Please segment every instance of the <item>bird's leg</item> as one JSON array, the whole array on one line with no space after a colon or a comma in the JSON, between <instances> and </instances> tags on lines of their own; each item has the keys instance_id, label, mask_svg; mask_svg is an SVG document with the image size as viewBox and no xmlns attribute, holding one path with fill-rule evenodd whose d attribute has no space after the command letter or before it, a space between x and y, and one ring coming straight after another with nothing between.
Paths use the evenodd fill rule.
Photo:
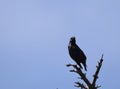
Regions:
<instances>
[{"instance_id":1,"label":"bird's leg","mask_svg":"<svg viewBox=\"0 0 120 89\"><path fill-rule=\"evenodd\" d=\"M82 64L79 64L80 68L82 69L84 68L80 65Z\"/></svg>"}]
</instances>

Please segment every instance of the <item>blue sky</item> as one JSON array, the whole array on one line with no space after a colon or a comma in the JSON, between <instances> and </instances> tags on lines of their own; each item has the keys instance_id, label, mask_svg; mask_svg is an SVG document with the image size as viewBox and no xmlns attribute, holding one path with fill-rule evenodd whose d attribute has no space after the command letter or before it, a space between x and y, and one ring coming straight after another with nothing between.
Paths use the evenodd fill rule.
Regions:
<instances>
[{"instance_id":1,"label":"blue sky","mask_svg":"<svg viewBox=\"0 0 120 89\"><path fill-rule=\"evenodd\" d=\"M74 86L74 82L79 80L77 79L78 75L68 71L72 68L67 68L65 65L68 63L75 63L71 59L68 54L68 50L67 48L69 40L71 36L76 36L77 43L82 50L84 51L87 56L87 63L88 67L87 76L92 81L92 76L96 68L95 67L103 52L104 55L104 60L103 65L101 69L97 83L102 86L101 89L107 89L111 88L111 89L120 87L119 81L120 81L119 75L120 75L119 69L120 67L119 62L120 64L120 24L120 0L87 0L89 1L81 0L1 0L0 3L0 89L57 89L55 88L62 89L78 89Z\"/></svg>"}]
</instances>

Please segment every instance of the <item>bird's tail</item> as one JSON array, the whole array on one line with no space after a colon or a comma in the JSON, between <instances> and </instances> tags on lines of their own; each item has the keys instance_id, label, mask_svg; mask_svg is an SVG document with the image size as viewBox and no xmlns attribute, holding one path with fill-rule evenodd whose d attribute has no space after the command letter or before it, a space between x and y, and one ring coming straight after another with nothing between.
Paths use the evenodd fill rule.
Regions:
<instances>
[{"instance_id":1,"label":"bird's tail","mask_svg":"<svg viewBox=\"0 0 120 89\"><path fill-rule=\"evenodd\" d=\"M85 66L85 71L87 71L87 68Z\"/></svg>"},{"instance_id":2,"label":"bird's tail","mask_svg":"<svg viewBox=\"0 0 120 89\"><path fill-rule=\"evenodd\" d=\"M86 72L87 70L87 65L85 63L84 68Z\"/></svg>"}]
</instances>

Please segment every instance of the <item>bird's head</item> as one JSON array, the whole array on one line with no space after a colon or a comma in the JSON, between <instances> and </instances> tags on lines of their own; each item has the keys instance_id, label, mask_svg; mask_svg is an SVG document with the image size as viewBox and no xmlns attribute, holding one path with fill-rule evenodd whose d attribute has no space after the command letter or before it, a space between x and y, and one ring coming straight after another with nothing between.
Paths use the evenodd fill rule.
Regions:
<instances>
[{"instance_id":1,"label":"bird's head","mask_svg":"<svg viewBox=\"0 0 120 89\"><path fill-rule=\"evenodd\" d=\"M76 42L75 36L74 36L70 38L70 42L73 46Z\"/></svg>"}]
</instances>

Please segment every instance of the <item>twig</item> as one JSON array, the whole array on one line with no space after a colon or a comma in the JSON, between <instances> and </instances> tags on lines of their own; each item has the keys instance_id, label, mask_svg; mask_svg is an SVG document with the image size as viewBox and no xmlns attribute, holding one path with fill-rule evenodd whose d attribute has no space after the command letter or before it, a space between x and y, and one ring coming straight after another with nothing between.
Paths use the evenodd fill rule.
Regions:
<instances>
[{"instance_id":1,"label":"twig","mask_svg":"<svg viewBox=\"0 0 120 89\"><path fill-rule=\"evenodd\" d=\"M81 70L81 69L77 67L77 65L68 64L65 66L70 67L68 66L72 66L77 70L70 70L70 72L74 72L78 73L81 77L81 78L88 86L92 86L91 85L90 81L86 78L86 76Z\"/></svg>"},{"instance_id":2,"label":"twig","mask_svg":"<svg viewBox=\"0 0 120 89\"><path fill-rule=\"evenodd\" d=\"M74 82L76 83L75 87L81 87L81 89L87 89L85 85L80 83L81 82Z\"/></svg>"},{"instance_id":3,"label":"twig","mask_svg":"<svg viewBox=\"0 0 120 89\"><path fill-rule=\"evenodd\" d=\"M100 62L98 62L98 65L96 71L93 76L93 80L92 83L87 79L86 74L82 72L82 70L78 67L76 66L78 65L68 64L65 66L70 67L71 66L75 69L71 70L70 71L70 72L74 72L78 74L79 74L79 75L83 81L84 81L87 86L87 87L83 84L79 82L74 82L78 85L74 85L77 87L81 87L81 89L96 89L102 86L96 86L96 80L97 82L99 72L102 65L103 59L103 54L100 60Z\"/></svg>"},{"instance_id":4,"label":"twig","mask_svg":"<svg viewBox=\"0 0 120 89\"><path fill-rule=\"evenodd\" d=\"M97 82L99 72L102 65L103 59L103 54L100 60L100 62L98 62L98 66L97 67L96 65L97 69L94 75L93 74L93 78L94 76L92 84L94 87L96 84L96 80Z\"/></svg>"}]
</instances>

